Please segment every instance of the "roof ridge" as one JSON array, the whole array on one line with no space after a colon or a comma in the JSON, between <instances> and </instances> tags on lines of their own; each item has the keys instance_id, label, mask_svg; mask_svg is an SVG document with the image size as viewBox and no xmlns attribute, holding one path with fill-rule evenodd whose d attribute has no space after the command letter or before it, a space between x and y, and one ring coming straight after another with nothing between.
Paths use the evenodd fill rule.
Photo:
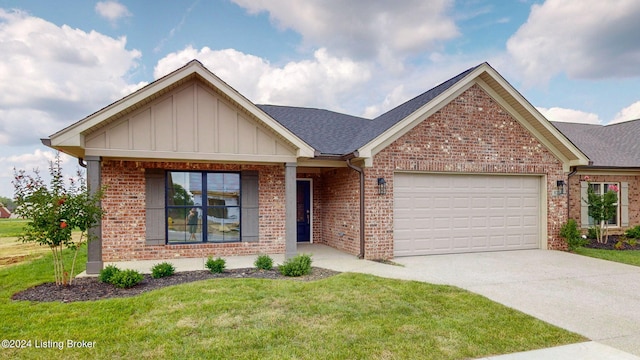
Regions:
<instances>
[{"instance_id":1,"label":"roof ridge","mask_svg":"<svg viewBox=\"0 0 640 360\"><path fill-rule=\"evenodd\" d=\"M311 110L324 111L351 117L358 118L366 120L372 120L372 119L359 116L346 113L322 108L315 107L295 106L284 105L266 104L256 104L256 106L261 107L261 106L270 107L274 107L294 109L307 110Z\"/></svg>"}]
</instances>

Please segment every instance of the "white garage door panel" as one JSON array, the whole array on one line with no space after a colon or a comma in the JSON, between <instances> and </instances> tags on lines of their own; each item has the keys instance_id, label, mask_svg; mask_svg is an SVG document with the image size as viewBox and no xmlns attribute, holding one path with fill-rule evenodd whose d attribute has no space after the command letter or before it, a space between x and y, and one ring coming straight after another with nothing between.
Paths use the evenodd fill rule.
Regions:
<instances>
[{"instance_id":1,"label":"white garage door panel","mask_svg":"<svg viewBox=\"0 0 640 360\"><path fill-rule=\"evenodd\" d=\"M394 255L402 256L539 248L540 240L540 178L532 176L474 175L446 175L397 173L394 177Z\"/></svg>"}]
</instances>

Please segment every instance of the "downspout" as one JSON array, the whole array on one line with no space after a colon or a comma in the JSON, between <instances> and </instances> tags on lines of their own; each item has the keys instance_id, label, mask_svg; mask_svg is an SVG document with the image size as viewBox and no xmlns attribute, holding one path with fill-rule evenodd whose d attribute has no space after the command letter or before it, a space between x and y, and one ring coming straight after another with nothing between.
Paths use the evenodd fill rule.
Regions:
<instances>
[{"instance_id":1,"label":"downspout","mask_svg":"<svg viewBox=\"0 0 640 360\"><path fill-rule=\"evenodd\" d=\"M570 184L570 178L578 171L577 168L574 168L573 171L570 172L567 177L567 186L566 184L567 190L567 222L570 218Z\"/></svg>"},{"instance_id":2,"label":"downspout","mask_svg":"<svg viewBox=\"0 0 640 360\"><path fill-rule=\"evenodd\" d=\"M365 253L365 234L364 232L365 228L364 224L365 218L364 204L365 198L365 181L364 172L362 168L352 164L351 161L352 158L357 157L357 151L345 157L346 163L348 167L358 172L360 180L360 244L360 252L357 258L364 259Z\"/></svg>"}]
</instances>

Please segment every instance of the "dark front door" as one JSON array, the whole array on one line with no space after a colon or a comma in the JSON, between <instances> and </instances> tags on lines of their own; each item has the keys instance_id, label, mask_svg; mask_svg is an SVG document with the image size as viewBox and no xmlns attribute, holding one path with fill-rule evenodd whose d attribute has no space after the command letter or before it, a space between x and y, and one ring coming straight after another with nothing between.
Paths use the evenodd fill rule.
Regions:
<instances>
[{"instance_id":1,"label":"dark front door","mask_svg":"<svg viewBox=\"0 0 640 360\"><path fill-rule=\"evenodd\" d=\"M297 229L297 242L310 242L311 216L310 181L298 180L297 183L297 202L296 207Z\"/></svg>"}]
</instances>

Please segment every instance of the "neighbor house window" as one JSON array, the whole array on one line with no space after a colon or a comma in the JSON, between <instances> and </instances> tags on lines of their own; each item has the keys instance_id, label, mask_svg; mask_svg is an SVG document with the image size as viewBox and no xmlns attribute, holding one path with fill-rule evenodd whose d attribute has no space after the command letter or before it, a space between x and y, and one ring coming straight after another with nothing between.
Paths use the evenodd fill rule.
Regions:
<instances>
[{"instance_id":1,"label":"neighbor house window","mask_svg":"<svg viewBox=\"0 0 640 360\"><path fill-rule=\"evenodd\" d=\"M171 171L167 173L166 190L167 244L186 243L203 243L237 242L241 240L240 233L241 214L240 203L240 174L229 172L199 172Z\"/></svg>"},{"instance_id":2,"label":"neighbor house window","mask_svg":"<svg viewBox=\"0 0 640 360\"><path fill-rule=\"evenodd\" d=\"M595 183L591 182L590 185L591 189L598 195L602 195L609 191L611 186L617 188L615 189L620 189L620 183ZM607 225L612 226L620 226L619 220L620 216L620 200L616 204L616 210L614 216L607 221ZM589 215L589 226L596 225L593 218ZM618 192L618 200L620 196Z\"/></svg>"}]
</instances>

